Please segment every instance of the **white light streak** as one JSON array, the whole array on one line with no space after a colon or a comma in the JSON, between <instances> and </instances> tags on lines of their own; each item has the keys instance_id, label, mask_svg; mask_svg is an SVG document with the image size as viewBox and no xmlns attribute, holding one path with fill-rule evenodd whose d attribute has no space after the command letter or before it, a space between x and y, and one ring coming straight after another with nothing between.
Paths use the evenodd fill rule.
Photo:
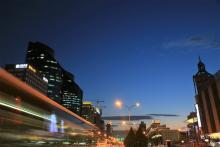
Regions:
<instances>
[{"instance_id":1,"label":"white light streak","mask_svg":"<svg viewBox=\"0 0 220 147\"><path fill-rule=\"evenodd\" d=\"M0 105L13 109L26 113L34 116L48 120L51 120L47 117L42 115L29 110L28 109L16 107L15 105L9 104L4 102L0 102Z\"/></svg>"},{"instance_id":2,"label":"white light streak","mask_svg":"<svg viewBox=\"0 0 220 147\"><path fill-rule=\"evenodd\" d=\"M198 125L201 129L202 124L201 126L201 121L200 116L198 104L195 105L196 109L197 117L198 121Z\"/></svg>"}]
</instances>

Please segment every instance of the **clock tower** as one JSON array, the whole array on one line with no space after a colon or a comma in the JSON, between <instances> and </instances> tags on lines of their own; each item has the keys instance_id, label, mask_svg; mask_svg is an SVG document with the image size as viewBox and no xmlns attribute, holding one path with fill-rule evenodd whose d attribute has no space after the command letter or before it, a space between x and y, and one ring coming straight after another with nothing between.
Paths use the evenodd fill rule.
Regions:
<instances>
[{"instance_id":1,"label":"clock tower","mask_svg":"<svg viewBox=\"0 0 220 147\"><path fill-rule=\"evenodd\" d=\"M197 73L193 76L193 80L194 84L195 92L196 108L198 121L198 126L200 130L203 135L208 135L212 133L219 132L220 132L220 81L218 81L215 77L215 75L211 74L206 70L205 65L201 60L199 56L199 61L197 65L198 69Z\"/></svg>"}]
</instances>

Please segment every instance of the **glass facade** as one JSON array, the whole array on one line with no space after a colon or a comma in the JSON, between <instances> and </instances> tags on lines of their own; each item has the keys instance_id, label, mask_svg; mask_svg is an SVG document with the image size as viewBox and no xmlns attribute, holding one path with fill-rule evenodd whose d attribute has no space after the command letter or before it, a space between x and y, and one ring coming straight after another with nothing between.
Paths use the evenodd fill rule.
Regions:
<instances>
[{"instance_id":1,"label":"glass facade","mask_svg":"<svg viewBox=\"0 0 220 147\"><path fill-rule=\"evenodd\" d=\"M29 43L26 56L26 63L30 64L37 68L42 75L48 79L48 87L47 96L57 102L60 103L61 93L62 75L62 72L60 64L57 61L54 56L54 50L49 47L43 44L38 42L34 43L33 42L29 42Z\"/></svg>"},{"instance_id":2,"label":"glass facade","mask_svg":"<svg viewBox=\"0 0 220 147\"><path fill-rule=\"evenodd\" d=\"M27 48L26 62L36 67L42 75L48 79L48 87L47 96L53 100L61 104L65 107L79 115L81 115L83 93L80 87L75 83L73 75L62 68L58 61L56 60L53 49L43 44L38 42L34 43L33 42L29 42L28 49Z\"/></svg>"},{"instance_id":3,"label":"glass facade","mask_svg":"<svg viewBox=\"0 0 220 147\"><path fill-rule=\"evenodd\" d=\"M63 80L61 92L62 94L61 104L65 107L78 114L79 115L81 115L82 97L83 92L82 91L78 85L74 82L74 76L70 73L64 70L63 71L62 78Z\"/></svg>"}]
</instances>

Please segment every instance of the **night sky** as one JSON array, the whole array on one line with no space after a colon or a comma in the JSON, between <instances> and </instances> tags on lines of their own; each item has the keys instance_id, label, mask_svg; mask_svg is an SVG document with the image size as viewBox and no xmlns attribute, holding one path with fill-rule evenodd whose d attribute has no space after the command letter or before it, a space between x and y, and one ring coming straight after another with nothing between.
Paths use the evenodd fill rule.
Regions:
<instances>
[{"instance_id":1,"label":"night sky","mask_svg":"<svg viewBox=\"0 0 220 147\"><path fill-rule=\"evenodd\" d=\"M126 109L117 110L114 106L114 101L119 98L127 105L131 105L137 101L141 103L140 109L133 109L132 114L137 115L143 115L152 113L159 114L174 114L180 116L172 118L167 117L163 118L165 123L178 125L182 125L190 111L194 111L194 91L192 77L197 71L198 56L200 55L207 68L210 73L214 73L220 69L220 0L135 0L131 1L125 0L58 0L0 0L0 64L3 65L7 63L24 63L26 49L29 41L38 41L46 44L55 50L56 57L63 67L74 74L77 82L84 91L84 100L94 101L98 99L104 100L107 107L103 110L105 116L116 115L127 115Z\"/></svg>"}]
</instances>

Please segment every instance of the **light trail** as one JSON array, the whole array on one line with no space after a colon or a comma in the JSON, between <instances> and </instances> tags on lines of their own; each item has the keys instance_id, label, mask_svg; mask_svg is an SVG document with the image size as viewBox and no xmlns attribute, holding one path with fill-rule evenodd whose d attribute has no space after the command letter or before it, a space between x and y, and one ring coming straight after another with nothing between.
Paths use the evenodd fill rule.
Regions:
<instances>
[{"instance_id":1,"label":"light trail","mask_svg":"<svg viewBox=\"0 0 220 147\"><path fill-rule=\"evenodd\" d=\"M16 107L15 105L9 104L4 102L0 102L0 105L10 108L16 110L23 112L27 114L29 114L37 117L51 121L51 119L48 119L50 118L42 115L29 110L28 109Z\"/></svg>"},{"instance_id":2,"label":"light trail","mask_svg":"<svg viewBox=\"0 0 220 147\"><path fill-rule=\"evenodd\" d=\"M97 130L99 130L99 128L92 123L88 121L71 111L59 104L49 98L33 88L27 85L23 82L18 79L6 71L4 69L0 68L0 82L3 84L9 85L13 88L18 89L16 90L22 91L33 96L33 98L37 99L38 100L42 101L57 108L70 115L82 122L83 122L89 126Z\"/></svg>"}]
</instances>

